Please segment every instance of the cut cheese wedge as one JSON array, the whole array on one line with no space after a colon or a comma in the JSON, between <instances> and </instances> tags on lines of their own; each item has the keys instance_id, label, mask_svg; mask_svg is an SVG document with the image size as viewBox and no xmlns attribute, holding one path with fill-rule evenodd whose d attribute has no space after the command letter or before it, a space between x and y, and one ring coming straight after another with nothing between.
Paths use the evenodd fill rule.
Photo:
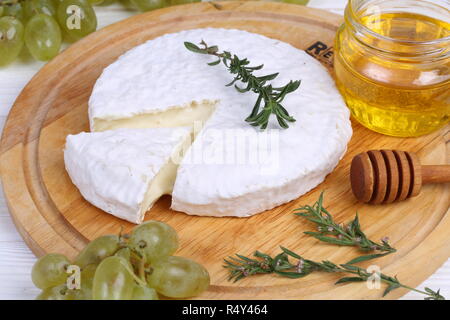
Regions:
<instances>
[{"instance_id":1,"label":"cut cheese wedge","mask_svg":"<svg viewBox=\"0 0 450 320\"><path fill-rule=\"evenodd\" d=\"M184 127L177 128L135 129L122 129L92 133L81 133L67 137L64 155L66 170L84 198L97 207L113 215L137 224L142 222L145 214L162 195L171 194L173 187L179 162L191 141L191 130Z\"/></svg>"}]
</instances>

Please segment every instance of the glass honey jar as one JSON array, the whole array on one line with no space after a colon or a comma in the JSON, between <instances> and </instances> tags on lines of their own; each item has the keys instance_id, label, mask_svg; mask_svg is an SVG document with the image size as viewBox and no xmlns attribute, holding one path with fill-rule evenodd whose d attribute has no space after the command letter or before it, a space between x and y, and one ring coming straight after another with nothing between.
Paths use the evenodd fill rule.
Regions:
<instances>
[{"instance_id":1,"label":"glass honey jar","mask_svg":"<svg viewBox=\"0 0 450 320\"><path fill-rule=\"evenodd\" d=\"M387 135L403 137L420 136L434 131L448 123L450 118L450 0L349 0L345 13L345 22L338 31L335 45L336 51L334 64L337 84L354 118L368 128Z\"/></svg>"}]
</instances>

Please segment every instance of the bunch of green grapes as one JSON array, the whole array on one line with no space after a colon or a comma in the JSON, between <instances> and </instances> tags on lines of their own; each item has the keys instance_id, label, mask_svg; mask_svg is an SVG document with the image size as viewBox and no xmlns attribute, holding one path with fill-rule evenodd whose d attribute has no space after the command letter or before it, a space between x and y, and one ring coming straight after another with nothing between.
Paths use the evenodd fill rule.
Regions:
<instances>
[{"instance_id":1,"label":"bunch of green grapes","mask_svg":"<svg viewBox=\"0 0 450 320\"><path fill-rule=\"evenodd\" d=\"M0 67L5 66L16 60L25 47L36 60L47 61L56 56L60 51L63 39L72 42L76 41L95 31L97 27L97 17L92 5L98 5L105 6L118 1L116 0L0 0ZM123 5L142 11L148 11L174 5L199 2L202 0L121 0ZM308 0L273 0L304 5L308 3Z\"/></svg>"},{"instance_id":2,"label":"bunch of green grapes","mask_svg":"<svg viewBox=\"0 0 450 320\"><path fill-rule=\"evenodd\" d=\"M167 224L156 221L148 221L134 228L130 235L108 235L97 238L87 245L72 262L63 255L59 254L49 254L39 259L32 268L32 282L42 290L37 300L158 300L158 294L172 298L186 298L199 295L209 287L210 279L208 272L203 266L189 259L171 255L180 247L176 231ZM71 272L74 266L79 272L79 281L77 287L71 286L76 280Z\"/></svg>"},{"instance_id":3,"label":"bunch of green grapes","mask_svg":"<svg viewBox=\"0 0 450 320\"><path fill-rule=\"evenodd\" d=\"M62 41L63 38L69 41L75 41L95 31L97 27L97 18L94 10L91 4L88 0L0 0L0 66L5 66L16 60L25 47L36 60L45 61L50 60L60 52Z\"/></svg>"},{"instance_id":4,"label":"bunch of green grapes","mask_svg":"<svg viewBox=\"0 0 450 320\"><path fill-rule=\"evenodd\" d=\"M63 39L72 42L76 41L95 31L97 27L97 17L92 5L110 5L118 0L0 0L0 67L5 66L16 60L24 48L37 60L48 61L57 55L60 51ZM172 5L197 2L202 0L129 0L127 7L131 6L141 11L148 11Z\"/></svg>"}]
</instances>

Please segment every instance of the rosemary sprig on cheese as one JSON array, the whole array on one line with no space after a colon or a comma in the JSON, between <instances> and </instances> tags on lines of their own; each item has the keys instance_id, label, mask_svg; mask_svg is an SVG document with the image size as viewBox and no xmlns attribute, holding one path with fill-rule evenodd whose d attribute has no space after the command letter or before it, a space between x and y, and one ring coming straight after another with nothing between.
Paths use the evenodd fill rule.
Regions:
<instances>
[{"instance_id":1,"label":"rosemary sprig on cheese","mask_svg":"<svg viewBox=\"0 0 450 320\"><path fill-rule=\"evenodd\" d=\"M336 264L330 261L317 262L303 258L303 257L285 248L281 247L282 252L274 257L257 251L254 254L255 258L249 258L241 255L237 255L224 260L225 266L230 272L229 280L237 281L246 277L258 274L268 274L273 273L285 277L293 279L302 278L314 272L339 273L343 273L351 275L338 280L335 284L341 284L355 282L363 282L378 279L383 283L387 284L383 297L392 291L399 288L404 288L425 295L425 300L446 300L439 292L426 287L424 291L413 288L403 284L395 277L388 276L382 273L374 274L360 267L349 264ZM295 259L295 262L291 262L289 258Z\"/></svg>"},{"instance_id":2,"label":"rosemary sprig on cheese","mask_svg":"<svg viewBox=\"0 0 450 320\"><path fill-rule=\"evenodd\" d=\"M288 93L293 92L299 88L301 81L291 81L283 87L275 87L267 83L276 78L279 73L276 73L263 76L257 76L253 75L254 71L263 69L263 65L251 67L248 58L240 59L238 56L227 51L219 52L218 46L209 46L202 40L199 46L189 42L184 43L185 47L190 51L201 54L206 54L218 57L217 61L209 63L210 66L218 65L222 62L235 77L227 86L234 86L239 92L243 93L251 91L258 94L257 100L250 115L245 120L254 126L258 126L263 130L267 128L271 115L275 115L280 126L285 129L289 127L288 123L296 121L281 104ZM247 87L240 87L235 83L239 81L246 83ZM261 109L262 101L264 104Z\"/></svg>"},{"instance_id":3,"label":"rosemary sprig on cheese","mask_svg":"<svg viewBox=\"0 0 450 320\"><path fill-rule=\"evenodd\" d=\"M306 234L312 236L318 240L332 244L343 246L354 246L365 252L379 252L372 254L366 255L353 259L347 263L352 264L378 258L397 251L389 245L387 236L383 238L380 243L370 240L361 229L358 214L355 217L349 224L339 224L334 221L333 217L323 206L323 192L316 203L312 206L307 205L299 208L294 211L297 216L303 217L307 220L316 224L319 232L303 232Z\"/></svg>"}]
</instances>

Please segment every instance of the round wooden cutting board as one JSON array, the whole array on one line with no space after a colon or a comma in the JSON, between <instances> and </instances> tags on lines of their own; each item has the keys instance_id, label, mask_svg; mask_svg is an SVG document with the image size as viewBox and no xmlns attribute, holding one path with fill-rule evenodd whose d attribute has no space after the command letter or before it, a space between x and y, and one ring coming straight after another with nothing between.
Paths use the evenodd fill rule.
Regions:
<instances>
[{"instance_id":1,"label":"round wooden cutting board","mask_svg":"<svg viewBox=\"0 0 450 320\"><path fill-rule=\"evenodd\" d=\"M74 44L45 66L28 84L16 101L6 124L1 143L0 160L4 190L12 216L18 229L31 249L38 255L50 252L58 252L73 257L91 240L101 235L119 232L122 225L128 232L134 226L105 213L86 202L72 183L64 168L63 151L66 135L88 130L87 104L93 86L103 69L126 51L145 41L165 34L193 28L210 27L237 28L279 39L307 51L331 69L333 38L342 18L324 11L286 4L262 2L222 2L177 6L139 15L107 27ZM431 185L424 187L420 196L401 203L379 206L372 206L358 203L352 194L349 181L349 164L354 155L369 149L397 149L417 152L424 164L446 164L449 157L447 127L433 134L413 139L393 138L374 133L353 122L354 134L347 153L334 172L327 177L326 181L307 194L294 201L250 218L220 218L191 216L170 210L170 197L161 198L145 217L166 222L178 231L182 245L177 255L189 257L205 265L211 274L212 284L209 290L198 298L209 299L375 299L382 297L383 289L369 290L365 284L333 285L340 275L316 273L303 279L293 280L272 275L254 276L235 283L227 281L228 274L223 267L223 258L236 253L251 255L256 249L270 254L277 253L281 244L311 260L328 260L343 263L361 254L356 249L340 247L321 243L302 233L314 230L315 226L292 214L293 210L302 205L314 203L325 189L325 205L338 222L348 222L358 210L363 230L375 241L387 235L398 252L372 262L380 266L382 272L399 278L403 283L415 287L432 274L450 256L450 241L449 190L448 185ZM397 298L405 294L406 290L398 289L386 297Z\"/></svg>"}]
</instances>

